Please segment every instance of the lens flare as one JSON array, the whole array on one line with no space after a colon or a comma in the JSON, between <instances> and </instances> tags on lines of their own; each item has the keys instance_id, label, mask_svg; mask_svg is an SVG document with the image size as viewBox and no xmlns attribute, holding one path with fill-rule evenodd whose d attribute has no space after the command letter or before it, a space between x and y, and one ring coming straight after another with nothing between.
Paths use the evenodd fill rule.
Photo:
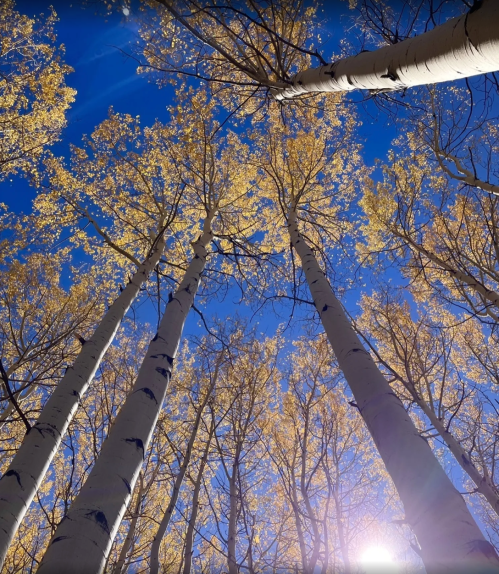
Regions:
<instances>
[{"instance_id":1,"label":"lens flare","mask_svg":"<svg viewBox=\"0 0 499 574\"><path fill-rule=\"evenodd\" d=\"M370 547L361 555L360 562L363 564L369 565L372 564L393 563L393 559L389 551L384 548L380 547Z\"/></svg>"}]
</instances>

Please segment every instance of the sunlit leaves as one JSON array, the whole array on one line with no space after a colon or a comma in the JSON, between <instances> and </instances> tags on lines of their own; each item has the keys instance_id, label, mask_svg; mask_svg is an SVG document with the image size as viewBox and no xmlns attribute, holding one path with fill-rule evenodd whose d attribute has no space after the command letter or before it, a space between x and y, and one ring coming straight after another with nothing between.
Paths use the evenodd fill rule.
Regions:
<instances>
[{"instance_id":1,"label":"sunlit leaves","mask_svg":"<svg viewBox=\"0 0 499 574\"><path fill-rule=\"evenodd\" d=\"M73 70L62 62L63 48L55 46L54 26L57 20L54 10L47 16L34 19L21 14L15 10L14 0L4 0L0 7L0 180L20 170L26 171L34 167L38 158L42 157L47 147L59 139L62 130L66 124L65 114L74 99L76 91L65 85L66 76Z\"/></svg>"}]
</instances>

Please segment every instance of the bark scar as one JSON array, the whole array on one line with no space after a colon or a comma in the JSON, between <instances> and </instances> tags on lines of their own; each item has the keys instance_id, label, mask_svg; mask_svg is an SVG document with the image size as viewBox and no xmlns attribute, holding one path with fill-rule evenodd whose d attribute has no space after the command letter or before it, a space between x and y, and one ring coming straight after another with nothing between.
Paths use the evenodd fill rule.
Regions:
<instances>
[{"instance_id":1,"label":"bark scar","mask_svg":"<svg viewBox=\"0 0 499 574\"><path fill-rule=\"evenodd\" d=\"M148 397L149 399L154 400L158 405L158 402L152 390L146 387L142 388L141 388L134 392L141 392L145 393Z\"/></svg>"},{"instance_id":2,"label":"bark scar","mask_svg":"<svg viewBox=\"0 0 499 574\"><path fill-rule=\"evenodd\" d=\"M11 469L4 474L2 478L8 477L11 476L15 476L20 487L23 489L21 482L19 473L16 471L12 469Z\"/></svg>"},{"instance_id":3,"label":"bark scar","mask_svg":"<svg viewBox=\"0 0 499 574\"><path fill-rule=\"evenodd\" d=\"M144 448L143 441L139 438L128 438L123 440L126 440L124 441L130 443L134 443L137 449L141 449L142 451L142 456L144 456Z\"/></svg>"},{"instance_id":4,"label":"bark scar","mask_svg":"<svg viewBox=\"0 0 499 574\"><path fill-rule=\"evenodd\" d=\"M126 478L122 477L120 477L125 485L129 494L131 494L131 488L130 484Z\"/></svg>"},{"instance_id":5,"label":"bark scar","mask_svg":"<svg viewBox=\"0 0 499 574\"><path fill-rule=\"evenodd\" d=\"M110 534L110 532L107 520L104 513L102 511L98 511L94 510L89 512L85 514L85 516L91 518L108 534Z\"/></svg>"}]
</instances>

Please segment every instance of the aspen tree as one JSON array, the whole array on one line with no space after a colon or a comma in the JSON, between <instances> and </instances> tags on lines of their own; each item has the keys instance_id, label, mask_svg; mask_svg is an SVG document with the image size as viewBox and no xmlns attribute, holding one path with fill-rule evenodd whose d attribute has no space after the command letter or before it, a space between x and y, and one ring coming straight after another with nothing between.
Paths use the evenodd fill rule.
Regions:
<instances>
[{"instance_id":1,"label":"aspen tree","mask_svg":"<svg viewBox=\"0 0 499 574\"><path fill-rule=\"evenodd\" d=\"M242 563L251 572L257 572L261 550L258 539L257 506L258 495L252 496L251 490L262 487L265 481L266 462L265 450L260 438L270 421L266 415L275 392L276 362L278 343L275 339L258 341L255 334L236 324L237 329L232 337L233 349L229 360L221 371L222 383L226 388L221 410L225 411L223 423L216 425L213 438L220 466L214 491L209 493L217 539L224 555L229 573L237 572Z\"/></svg>"},{"instance_id":2,"label":"aspen tree","mask_svg":"<svg viewBox=\"0 0 499 574\"><path fill-rule=\"evenodd\" d=\"M243 6L233 1L208 6L195 0L185 0L175 3L170 0L151 0L150 5L153 11L151 23L142 29L144 62L139 63L142 69L171 73L185 74L209 81L233 86L237 92L269 91L277 101L320 92L347 92L361 89L373 92L401 90L413 86L450 81L499 70L499 39L496 25L499 18L497 3L492 0L482 0L465 13L421 34L370 52L366 51L328 63L317 50L318 38L313 32L313 23L317 18L316 9L301 2L295 3L284 0L274 0L268 4L254 3ZM312 57L321 65L317 68L311 67ZM160 35L151 33L159 27Z\"/></svg>"},{"instance_id":3,"label":"aspen tree","mask_svg":"<svg viewBox=\"0 0 499 574\"><path fill-rule=\"evenodd\" d=\"M24 554L39 562L44 550L57 526L62 519L99 453L102 442L116 415L116 411L133 384L133 374L137 369L147 345L146 333L139 329L135 331L121 329L113 346L110 347L96 374L96 384L91 386L82 399L80 406L71 422L58 450L8 551L4 566L8 571ZM44 403L37 395L29 400L36 405Z\"/></svg>"},{"instance_id":4,"label":"aspen tree","mask_svg":"<svg viewBox=\"0 0 499 574\"><path fill-rule=\"evenodd\" d=\"M385 179L376 185L366 185L361 204L368 218L368 224L364 226L367 247L359 246L359 251L372 260L375 253L391 250L389 257L401 265L405 274L414 279L413 294L418 286L421 291L421 298L429 290L445 302L456 303L469 309L474 314L497 323L499 302L497 236L497 196L484 194L480 189L469 187L459 192L443 171L434 171L428 160L428 154L417 152L419 141L409 133L405 148L411 155L401 153L396 157L390 153L390 164L385 167Z\"/></svg>"},{"instance_id":5,"label":"aspen tree","mask_svg":"<svg viewBox=\"0 0 499 574\"><path fill-rule=\"evenodd\" d=\"M281 412L275 416L271 437L271 455L283 494L293 508L295 527L301 553L301 569L305 572L319 571L327 572L336 565L346 572L354 572L354 558L359 551L364 523L373 522L369 530L375 530L376 515L379 511L380 487L383 476L374 449L356 409L350 406L339 379L339 370L333 363L327 340L324 336L314 337L309 333L294 344L296 349L289 357L290 366L283 374L289 389L283 393L280 406ZM394 537L392 532L391 547L395 546Z\"/></svg>"},{"instance_id":6,"label":"aspen tree","mask_svg":"<svg viewBox=\"0 0 499 574\"><path fill-rule=\"evenodd\" d=\"M150 568L151 574L157 574L159 567L159 548L163 537L167 529L177 501L184 478L190 462L194 445L202 418L204 410L208 404L215 390L216 385L221 362L223 361L223 356L221 353L216 360L213 374L210 373L210 380L204 393L204 397L198 406L194 422L184 455L182 463L176 476L168 506L160 522L151 547L151 553Z\"/></svg>"},{"instance_id":7,"label":"aspen tree","mask_svg":"<svg viewBox=\"0 0 499 574\"><path fill-rule=\"evenodd\" d=\"M57 529L38 571L62 572L68 569L85 572L102 572L113 540L125 511L159 415L171 375L172 368L186 318L198 289L208 254L207 249L215 234L212 228L215 222L222 234L239 233L241 227L251 234L251 225L245 226L244 221L252 211L246 192L251 180L242 180L243 171L246 179L250 173L243 165L244 155L234 159L232 148L224 147L225 141L218 134L218 142L213 136L219 132L218 125L212 118L213 105L206 105L205 97L201 94L191 100L191 109L178 118L180 127L187 113L191 122L191 131L179 138L185 146L181 156L190 162L184 171L187 185L192 188L192 197L199 196L199 203L194 205L193 210L205 214L199 238L191 244L195 255L190 261L179 285L168 302L156 335L150 344L133 389L121 409L90 474L65 519ZM103 493L110 487L114 494L111 498ZM235 141L235 135L228 134L228 141Z\"/></svg>"},{"instance_id":8,"label":"aspen tree","mask_svg":"<svg viewBox=\"0 0 499 574\"><path fill-rule=\"evenodd\" d=\"M94 152L96 157L87 161L89 154L75 150L74 169L80 174L86 169L87 176L79 179L57 161L48 159L51 191L38 196L36 205L39 215L46 217L41 226L48 225L62 212L61 225L74 225L74 212L81 214L74 206L87 193L100 201L97 205L116 224L113 231L102 230L87 208L83 215L95 224L106 245L111 247L121 257L132 261L136 269L117 298L111 305L87 340L83 338L80 352L74 363L68 367L64 376L44 406L36 423L24 439L22 444L0 482L0 561L4 558L8 547L54 455L83 395L91 382L102 358L113 340L121 322L146 281L161 260L167 242L166 231L177 216L178 188L164 164L172 166L164 151L161 164L161 151L156 148L153 158L157 163L151 176L145 159L132 152L125 152L141 135L137 125L128 117L122 123L114 116L100 125L94 135ZM117 201L114 186L119 189L127 175L135 183L138 178L143 186L136 189L137 196L131 204L126 203L126 194ZM85 246L92 255L96 247L89 247L85 237L76 236L75 241ZM60 189L64 190L66 200L60 208ZM113 151L118 155L122 169L114 160ZM134 233L140 237L140 243L134 242ZM134 243L134 251L128 252L130 242ZM123 165L130 171L123 176ZM64 211L68 203L71 209ZM98 169L103 166L103 175Z\"/></svg>"},{"instance_id":9,"label":"aspen tree","mask_svg":"<svg viewBox=\"0 0 499 574\"><path fill-rule=\"evenodd\" d=\"M62 130L66 125L65 113L74 101L76 91L66 85L66 76L73 70L63 63L64 47L57 47L54 28L58 20L55 12L52 8L49 15L31 18L16 11L14 0L3 0L0 6L0 146L0 179L4 179L7 175L33 168L46 151L47 147L58 141Z\"/></svg>"},{"instance_id":10,"label":"aspen tree","mask_svg":"<svg viewBox=\"0 0 499 574\"><path fill-rule=\"evenodd\" d=\"M458 342L460 328L458 318L440 308L430 308L418 318L417 322L412 321L407 303L387 294L384 301L380 295L363 299L364 316L360 325L376 339L376 348L388 370L403 387L397 394L416 403L449 449L457 462L475 484L476 491L483 495L495 513L499 513L499 497L496 486L490 477L490 471L477 456L470 456L473 450L465 447L459 439L461 413L473 399L472 387L466 386L464 365L455 363L464 350ZM479 433L473 432L474 441L480 442ZM369 332L365 327L370 324Z\"/></svg>"},{"instance_id":11,"label":"aspen tree","mask_svg":"<svg viewBox=\"0 0 499 574\"><path fill-rule=\"evenodd\" d=\"M269 186L274 192L291 241L291 245L299 257L314 303L339 365L355 398L356 403L398 492L405 509L406 519L416 535L421 549L422 558L429 573L437 572L498 571L499 560L492 546L486 541L472 517L462 497L452 484L427 444L422 440L400 401L359 340L322 270L310 245L309 228L313 234L313 221L308 215L307 205L320 198L325 181L329 190L336 184L332 169L334 158L328 151L328 143L316 124L304 118L302 125L308 129L278 127L273 123L271 134L266 132L263 145L266 143L263 168L269 176ZM307 237L300 230L300 223L306 229ZM334 201L338 204L339 196Z\"/></svg>"},{"instance_id":12,"label":"aspen tree","mask_svg":"<svg viewBox=\"0 0 499 574\"><path fill-rule=\"evenodd\" d=\"M4 426L14 419L22 420L23 405L34 393L40 395L45 385L57 380L61 375L65 363L74 359L81 346L76 337L76 333L85 332L95 319L98 309L94 297L100 293L94 290L96 277L74 268L77 281L66 291L60 284L62 266L70 264L71 260L66 249L50 254L39 252L23 255L24 262L17 258L7 265L3 265L0 283L0 353L7 380L2 383L0 426ZM29 420L33 421L33 414L28 414Z\"/></svg>"},{"instance_id":13,"label":"aspen tree","mask_svg":"<svg viewBox=\"0 0 499 574\"><path fill-rule=\"evenodd\" d=\"M215 420L212 415L205 447L193 486L193 492L191 506L191 510L185 539L186 541L184 551L184 565L182 570L182 574L190 574L192 566L192 560L194 549L194 539L199 509L199 500L203 476L212 442L215 429Z\"/></svg>"}]
</instances>

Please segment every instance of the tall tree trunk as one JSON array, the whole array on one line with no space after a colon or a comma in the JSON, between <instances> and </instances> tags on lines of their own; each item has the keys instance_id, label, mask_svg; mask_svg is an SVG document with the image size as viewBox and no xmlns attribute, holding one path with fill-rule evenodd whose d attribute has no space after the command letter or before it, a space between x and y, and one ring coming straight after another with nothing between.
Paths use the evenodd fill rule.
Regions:
<instances>
[{"instance_id":1,"label":"tall tree trunk","mask_svg":"<svg viewBox=\"0 0 499 574\"><path fill-rule=\"evenodd\" d=\"M209 451L215 428L215 423L213 418L205 449L194 485L191 515L189 521L185 539L184 564L182 574L190 574L192 565L192 559L194 539L195 529L199 504L199 497L204 470L207 463Z\"/></svg>"},{"instance_id":2,"label":"tall tree trunk","mask_svg":"<svg viewBox=\"0 0 499 574\"><path fill-rule=\"evenodd\" d=\"M450 481L425 440L421 438L408 414L369 354L363 347L334 294L312 251L299 231L296 212L291 209L288 219L288 228L292 245L299 256L313 299L336 358L354 396L359 410L368 428L403 503L407 522L416 534L421 550L421 554L428 574L440 574L499 573L499 559L492 545L485 539L470 513L462 497Z\"/></svg>"},{"instance_id":3,"label":"tall tree trunk","mask_svg":"<svg viewBox=\"0 0 499 574\"><path fill-rule=\"evenodd\" d=\"M476 490L486 498L495 513L499 515L499 496L493 482L486 473L481 474L469 457L466 451L452 434L446 430L444 425L427 403L416 395L415 399L417 403L426 415L435 429L440 435L445 442L458 463L464 471L470 477L477 487ZM411 392L415 393L415 390Z\"/></svg>"},{"instance_id":4,"label":"tall tree trunk","mask_svg":"<svg viewBox=\"0 0 499 574\"><path fill-rule=\"evenodd\" d=\"M159 238L152 253L140 266L127 285L106 313L90 339L85 342L73 365L69 367L42 410L36 423L26 435L12 462L0 481L0 566L3 562L10 544L46 472L77 409L78 404L93 378L107 349L112 342L123 319L142 286L158 263L165 248L165 239L163 233Z\"/></svg>"},{"instance_id":5,"label":"tall tree trunk","mask_svg":"<svg viewBox=\"0 0 499 574\"><path fill-rule=\"evenodd\" d=\"M155 536L152 543L150 557L150 574L157 574L159 569L159 553L160 545L170 521L178 499L183 480L191 459L192 451L204 410L212 394L218 376L218 372L222 356L221 354L215 368L215 372L201 404L198 409L195 420L188 443L183 461L175 480L170 501L156 532Z\"/></svg>"},{"instance_id":6,"label":"tall tree trunk","mask_svg":"<svg viewBox=\"0 0 499 574\"><path fill-rule=\"evenodd\" d=\"M291 79L292 85L284 88L272 88L273 96L279 100L290 98L313 92L342 92L360 89L367 90L400 90L412 86L450 81L499 70L499 2L495 0L482 0L475 3L472 9L460 17L454 18L426 33L371 52L363 52L353 57L341 59L332 64L301 72Z\"/></svg>"},{"instance_id":7,"label":"tall tree trunk","mask_svg":"<svg viewBox=\"0 0 499 574\"><path fill-rule=\"evenodd\" d=\"M51 541L38 570L38 574L97 574L102 572L111 545L128 503L158 417L171 375L172 367L186 318L194 300L207 257L206 247L212 239L211 216L205 220L204 232L193 245L194 255L175 294L168 303L156 335L151 342L132 391L118 414L93 468L86 481Z\"/></svg>"},{"instance_id":8,"label":"tall tree trunk","mask_svg":"<svg viewBox=\"0 0 499 574\"><path fill-rule=\"evenodd\" d=\"M313 534L311 544L312 550L310 558L308 561L308 570L313 573L320 555L321 537L314 510L313 510L306 483L306 466L308 454L308 436L309 432L310 402L313 397L312 393L306 408L306 412L303 437L301 441L301 462L300 485L300 490L310 522Z\"/></svg>"},{"instance_id":9,"label":"tall tree trunk","mask_svg":"<svg viewBox=\"0 0 499 574\"><path fill-rule=\"evenodd\" d=\"M444 260L426 249L407 235L400 233L397 229L389 228L392 233L406 243L416 252L424 256L434 263L439 267L449 273L452 278L468 286L481 296L484 303L488 302L499 309L499 293L489 289L482 283L469 274L456 269Z\"/></svg>"},{"instance_id":10,"label":"tall tree trunk","mask_svg":"<svg viewBox=\"0 0 499 574\"><path fill-rule=\"evenodd\" d=\"M134 509L132 513L132 519L129 526L126 537L122 546L118 560L113 570L113 574L121 574L124 567L127 555L131 547L136 528L137 522L140 515L140 510L144 488L144 484L142 472L139 475L139 485L137 493L137 497Z\"/></svg>"},{"instance_id":11,"label":"tall tree trunk","mask_svg":"<svg viewBox=\"0 0 499 574\"><path fill-rule=\"evenodd\" d=\"M238 574L236 555L237 531L237 504L238 494L237 483L239 468L239 459L242 445L238 444L236 451L229 484L229 495L230 501L228 531L228 554L227 558L228 562L228 574Z\"/></svg>"},{"instance_id":12,"label":"tall tree trunk","mask_svg":"<svg viewBox=\"0 0 499 574\"><path fill-rule=\"evenodd\" d=\"M291 471L291 486L290 490L292 505L297 533L303 570L303 572L307 572L308 563L306 547L302 524L302 514L300 511L297 493L295 472L294 471L294 466L295 460L293 460Z\"/></svg>"}]
</instances>

